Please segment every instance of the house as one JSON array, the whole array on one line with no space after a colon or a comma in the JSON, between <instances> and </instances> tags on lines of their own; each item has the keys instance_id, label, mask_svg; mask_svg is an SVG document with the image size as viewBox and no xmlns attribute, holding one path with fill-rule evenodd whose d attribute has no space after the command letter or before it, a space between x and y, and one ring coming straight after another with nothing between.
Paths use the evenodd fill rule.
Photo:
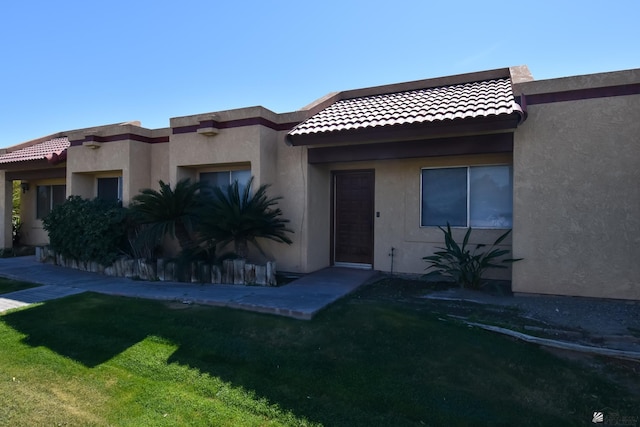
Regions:
<instances>
[{"instance_id":1,"label":"house","mask_svg":"<svg viewBox=\"0 0 640 427\"><path fill-rule=\"evenodd\" d=\"M423 259L442 244L442 232L436 227L450 221L460 239L468 226L474 227L473 243L491 243L508 228L514 229L510 239L501 243L523 259L508 270L495 271L495 278L512 279L513 290L518 293L570 295L640 300L640 69L538 81L534 80L526 66L521 66L333 93L296 112L278 114L260 106L173 118L168 129L147 129L134 122L63 132L8 148L0 157L0 195L4 201L0 238L0 247L11 246L11 181L23 182L23 243L40 245L48 240L39 219L68 195L121 199L125 205L142 188L156 188L160 179L173 183L185 177L222 184L255 176L255 185L271 184L270 194L283 196L280 205L294 232L292 245L264 245L277 260L279 270L304 273L335 265L408 273L424 273Z\"/></svg>"}]
</instances>

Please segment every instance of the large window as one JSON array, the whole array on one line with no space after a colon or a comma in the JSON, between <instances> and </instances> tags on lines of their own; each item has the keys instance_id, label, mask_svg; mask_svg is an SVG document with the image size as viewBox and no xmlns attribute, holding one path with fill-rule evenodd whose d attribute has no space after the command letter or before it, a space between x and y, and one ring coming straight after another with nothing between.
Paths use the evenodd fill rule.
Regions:
<instances>
[{"instance_id":1,"label":"large window","mask_svg":"<svg viewBox=\"0 0 640 427\"><path fill-rule=\"evenodd\" d=\"M97 198L110 201L122 201L122 181L121 177L106 177L104 178L97 178Z\"/></svg>"},{"instance_id":2,"label":"large window","mask_svg":"<svg viewBox=\"0 0 640 427\"><path fill-rule=\"evenodd\" d=\"M444 226L448 223L454 227L507 228L512 227L512 166L501 165L499 166L480 166L448 168L422 169L422 203L421 226Z\"/></svg>"},{"instance_id":3,"label":"large window","mask_svg":"<svg viewBox=\"0 0 640 427\"><path fill-rule=\"evenodd\" d=\"M232 170L234 171L204 172L200 173L200 181L205 182L211 186L217 186L223 188L225 188L237 180L241 194L251 178L251 170Z\"/></svg>"},{"instance_id":4,"label":"large window","mask_svg":"<svg viewBox=\"0 0 640 427\"><path fill-rule=\"evenodd\" d=\"M41 219L47 216L55 206L63 203L66 198L66 185L45 185L43 186L37 186L36 218Z\"/></svg>"}]
</instances>

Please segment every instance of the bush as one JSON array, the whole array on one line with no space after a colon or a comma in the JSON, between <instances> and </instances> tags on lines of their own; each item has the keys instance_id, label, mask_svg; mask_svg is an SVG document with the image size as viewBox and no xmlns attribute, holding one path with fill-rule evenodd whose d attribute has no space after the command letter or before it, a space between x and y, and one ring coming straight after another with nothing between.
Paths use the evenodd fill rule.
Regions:
<instances>
[{"instance_id":1,"label":"bush","mask_svg":"<svg viewBox=\"0 0 640 427\"><path fill-rule=\"evenodd\" d=\"M96 199L92 200L84 199L78 196L70 196L64 203L56 207L43 219L44 229L49 233L50 247L63 256L86 262L93 261L109 266L121 253L127 241L127 210L118 203Z\"/></svg>"},{"instance_id":2,"label":"bush","mask_svg":"<svg viewBox=\"0 0 640 427\"><path fill-rule=\"evenodd\" d=\"M221 248L233 242L235 254L239 257L247 260L249 249L248 244L251 244L264 254L258 239L267 239L281 243L292 244L291 239L285 234L294 232L286 227L290 220L282 218L283 213L277 206L280 197L271 197L267 195L268 185L261 185L254 193L252 186L253 176L242 190L237 181L225 188L215 187L210 188L211 195L202 211L198 232L202 241Z\"/></svg>"},{"instance_id":3,"label":"bush","mask_svg":"<svg viewBox=\"0 0 640 427\"><path fill-rule=\"evenodd\" d=\"M494 248L510 234L511 230L507 231L495 240L488 251L477 252L487 245L477 244L472 252L468 247L468 242L473 228L468 229L465 235L461 247L453 238L449 223L446 230L439 227L444 234L446 247L441 249L430 256L422 258L430 264L426 269L435 269L425 276L437 275L451 278L455 283L464 288L478 289L482 286L483 275L488 268L504 269L508 267L504 265L521 260L509 258L501 260L498 264L498 259L508 254L510 250Z\"/></svg>"},{"instance_id":4,"label":"bush","mask_svg":"<svg viewBox=\"0 0 640 427\"><path fill-rule=\"evenodd\" d=\"M130 209L135 216L135 220L140 226L134 244L139 248L154 248L161 245L166 236L177 239L182 251L193 250L195 245L193 237L195 226L198 220L198 211L202 205L202 198L201 191L206 185L201 182L192 182L188 179L183 179L178 182L173 189L161 180L159 181L160 191L149 189L144 189L137 195L133 199Z\"/></svg>"}]
</instances>

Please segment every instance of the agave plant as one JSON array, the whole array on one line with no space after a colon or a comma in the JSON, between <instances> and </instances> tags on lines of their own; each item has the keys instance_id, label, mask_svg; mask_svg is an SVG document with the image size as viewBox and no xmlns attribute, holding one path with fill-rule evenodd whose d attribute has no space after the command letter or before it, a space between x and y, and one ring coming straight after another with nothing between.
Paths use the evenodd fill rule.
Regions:
<instances>
[{"instance_id":1,"label":"agave plant","mask_svg":"<svg viewBox=\"0 0 640 427\"><path fill-rule=\"evenodd\" d=\"M264 254L264 252L259 244L258 239L267 239L282 243L291 244L292 242L286 234L294 232L286 227L289 220L282 218L282 211L276 206L281 197L268 197L266 192L269 185L262 185L253 193L252 188L253 176L249 182L242 190L237 181L225 188L214 187L209 190L210 200L203 212L199 226L200 239L204 242L209 242L216 246L223 247L233 242L236 255L246 259L249 251L248 244L250 243Z\"/></svg>"},{"instance_id":2,"label":"agave plant","mask_svg":"<svg viewBox=\"0 0 640 427\"><path fill-rule=\"evenodd\" d=\"M445 248L440 247L432 256L422 257L430 264L425 270L434 269L426 276L435 275L449 277L462 288L466 287L477 290L481 287L484 273L489 269L506 269L508 264L521 260L510 258L497 260L510 252L509 250L496 248L512 231L508 230L496 239L492 245L485 251L479 251L487 246L483 244L477 244L473 250L469 249L468 242L473 228L468 228L461 246L454 240L450 226L447 222L447 229L439 228L444 233L445 241Z\"/></svg>"},{"instance_id":3,"label":"agave plant","mask_svg":"<svg viewBox=\"0 0 640 427\"><path fill-rule=\"evenodd\" d=\"M205 187L205 183L191 182L188 178L178 181L173 190L169 184L159 181L160 190L146 189L134 197L130 207L138 223L142 225L142 230L139 236L139 243L154 246L158 246L167 235L178 240L180 246L183 251L195 245L193 235L203 198L200 191Z\"/></svg>"}]
</instances>

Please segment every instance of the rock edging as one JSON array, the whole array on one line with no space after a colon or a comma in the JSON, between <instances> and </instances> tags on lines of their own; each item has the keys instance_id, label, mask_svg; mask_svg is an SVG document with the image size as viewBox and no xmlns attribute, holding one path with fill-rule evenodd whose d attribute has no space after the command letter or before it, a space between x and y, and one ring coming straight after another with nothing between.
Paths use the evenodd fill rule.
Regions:
<instances>
[{"instance_id":1,"label":"rock edging","mask_svg":"<svg viewBox=\"0 0 640 427\"><path fill-rule=\"evenodd\" d=\"M244 259L223 260L222 265L211 264L201 261L192 262L187 265L180 266L174 261L161 259L153 260L122 258L118 259L109 267L92 261L88 262L67 258L46 246L44 247L36 247L36 261L115 277L123 277L148 281L160 281L183 282L210 284L228 284L270 286L276 286L276 264L272 260L263 265L247 263Z\"/></svg>"}]
</instances>

